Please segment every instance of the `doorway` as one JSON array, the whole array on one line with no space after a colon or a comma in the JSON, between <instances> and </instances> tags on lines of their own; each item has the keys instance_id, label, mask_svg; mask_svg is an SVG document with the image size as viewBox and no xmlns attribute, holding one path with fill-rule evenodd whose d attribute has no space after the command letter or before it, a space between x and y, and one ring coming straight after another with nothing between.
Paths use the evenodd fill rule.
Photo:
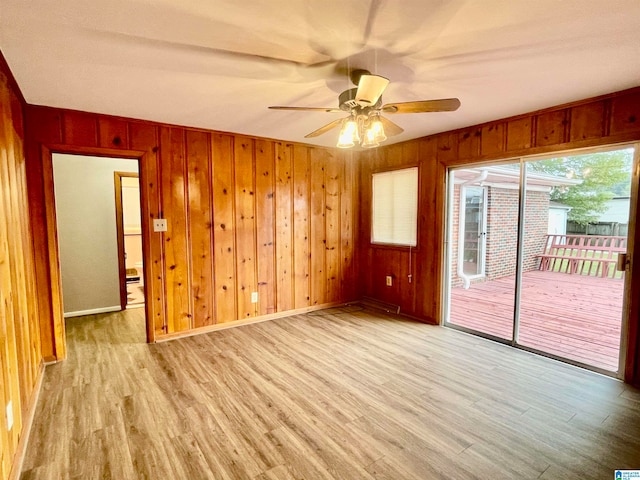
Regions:
<instances>
[{"instance_id":1,"label":"doorway","mask_svg":"<svg viewBox=\"0 0 640 480\"><path fill-rule=\"evenodd\" d=\"M122 172L126 175L138 175L138 163L137 159L115 158L70 154L52 153L52 168L55 203L55 213L61 277L64 318L106 314L122 310L119 268L116 204L115 172ZM140 199L138 191L137 205L139 211Z\"/></svg>"},{"instance_id":2,"label":"doorway","mask_svg":"<svg viewBox=\"0 0 640 480\"><path fill-rule=\"evenodd\" d=\"M115 171L114 178L116 221L121 309L144 307L144 265L142 251L141 212L139 178L138 173Z\"/></svg>"},{"instance_id":3,"label":"doorway","mask_svg":"<svg viewBox=\"0 0 640 480\"><path fill-rule=\"evenodd\" d=\"M521 159L505 164L453 169L449 172L447 281L445 325L472 333L606 374L621 377L625 353L620 347L623 328L625 290L628 283L627 238L632 186L632 172L636 158L635 149L627 147L540 159Z\"/></svg>"},{"instance_id":4,"label":"doorway","mask_svg":"<svg viewBox=\"0 0 640 480\"><path fill-rule=\"evenodd\" d=\"M486 245L487 188L482 186L466 186L461 186L460 201L464 208L460 208L460 223L461 230L460 235L461 241L459 245L460 250L458 258L462 258L463 271L466 276L471 279L483 277L485 273Z\"/></svg>"}]
</instances>

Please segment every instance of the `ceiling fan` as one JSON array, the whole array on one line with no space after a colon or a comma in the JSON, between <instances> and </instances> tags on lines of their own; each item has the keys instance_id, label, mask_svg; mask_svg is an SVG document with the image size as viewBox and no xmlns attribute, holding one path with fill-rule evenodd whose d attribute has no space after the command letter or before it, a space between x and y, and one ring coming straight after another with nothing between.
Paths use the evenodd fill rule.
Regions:
<instances>
[{"instance_id":1,"label":"ceiling fan","mask_svg":"<svg viewBox=\"0 0 640 480\"><path fill-rule=\"evenodd\" d=\"M315 137L325 133L334 128L341 126L339 138L337 146L341 148L350 148L357 144L366 148L376 147L390 136L398 135L404 131L400 126L382 116L381 114L415 113L455 111L460 107L460 101L456 98L415 101L410 102L382 104L382 94L389 83L387 78L372 74L365 70L358 69L351 72L350 79L357 87L346 90L339 95L339 108L283 106L271 106L267 108L279 110L336 112L348 112L350 116L335 120L306 135L305 138Z\"/></svg>"}]
</instances>

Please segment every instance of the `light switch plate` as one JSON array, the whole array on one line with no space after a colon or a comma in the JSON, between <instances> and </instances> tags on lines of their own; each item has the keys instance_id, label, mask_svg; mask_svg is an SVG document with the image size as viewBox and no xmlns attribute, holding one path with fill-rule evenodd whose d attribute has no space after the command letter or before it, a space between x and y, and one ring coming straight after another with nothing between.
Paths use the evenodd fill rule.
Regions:
<instances>
[{"instance_id":1,"label":"light switch plate","mask_svg":"<svg viewBox=\"0 0 640 480\"><path fill-rule=\"evenodd\" d=\"M12 403L13 402L9 401L6 407L7 431L8 430L9 432L12 428L13 424L13 414Z\"/></svg>"},{"instance_id":2,"label":"light switch plate","mask_svg":"<svg viewBox=\"0 0 640 480\"><path fill-rule=\"evenodd\" d=\"M252 292L251 295L251 303L258 303L258 292Z\"/></svg>"},{"instance_id":3,"label":"light switch plate","mask_svg":"<svg viewBox=\"0 0 640 480\"><path fill-rule=\"evenodd\" d=\"M390 276L386 276L386 286L392 286L393 280L392 276L388 275Z\"/></svg>"},{"instance_id":4,"label":"light switch plate","mask_svg":"<svg viewBox=\"0 0 640 480\"><path fill-rule=\"evenodd\" d=\"M165 219L154 219L153 222L153 228L154 232L166 232L167 230L167 220Z\"/></svg>"}]
</instances>

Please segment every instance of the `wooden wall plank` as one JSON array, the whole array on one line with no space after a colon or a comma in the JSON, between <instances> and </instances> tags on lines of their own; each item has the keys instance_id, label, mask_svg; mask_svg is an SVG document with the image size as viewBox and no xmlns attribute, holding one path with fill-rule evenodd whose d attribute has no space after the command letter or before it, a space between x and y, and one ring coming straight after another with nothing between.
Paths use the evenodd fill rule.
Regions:
<instances>
[{"instance_id":1,"label":"wooden wall plank","mask_svg":"<svg viewBox=\"0 0 640 480\"><path fill-rule=\"evenodd\" d=\"M356 162L352 153L340 152L340 162L343 166L343 178L341 183L340 206L340 250L341 290L344 301L351 301L360 298L358 287L359 280L357 274L357 266L355 260L354 251L356 243L354 220L354 211L356 211L354 193L354 186L357 180Z\"/></svg>"},{"instance_id":2,"label":"wooden wall plank","mask_svg":"<svg viewBox=\"0 0 640 480\"><path fill-rule=\"evenodd\" d=\"M311 305L319 305L327 302L326 262L326 239L325 216L326 211L325 200L325 166L327 158L327 152L320 150L313 150L311 154L311 183L312 187L310 199L311 203L310 207L311 217L310 224L311 286L310 291L311 297L310 301Z\"/></svg>"},{"instance_id":3,"label":"wooden wall plank","mask_svg":"<svg viewBox=\"0 0 640 480\"><path fill-rule=\"evenodd\" d=\"M379 149L375 156L371 151L364 153L360 158L359 166L358 199L359 212L358 217L358 241L357 245L359 248L358 262L359 266L362 271L371 272L373 267L373 250L371 242L371 238L372 226L371 222L372 214L372 174L374 169L381 165L386 163L387 154L386 156L387 149ZM372 297L374 294L374 280L373 275L366 275L358 278L363 297Z\"/></svg>"},{"instance_id":4,"label":"wooden wall plank","mask_svg":"<svg viewBox=\"0 0 640 480\"><path fill-rule=\"evenodd\" d=\"M631 132L637 132L640 128L640 90L636 91L635 90L627 94L614 96L611 100L611 109L609 125L610 125L610 135L616 135Z\"/></svg>"},{"instance_id":5,"label":"wooden wall plank","mask_svg":"<svg viewBox=\"0 0 640 480\"><path fill-rule=\"evenodd\" d=\"M438 147L438 157L441 161L445 161L456 159L458 155L458 137L457 133L446 133L437 136ZM482 137L480 141L482 145Z\"/></svg>"},{"instance_id":6,"label":"wooden wall plank","mask_svg":"<svg viewBox=\"0 0 640 480\"><path fill-rule=\"evenodd\" d=\"M21 225L22 234L20 248L23 254L24 268L25 294L27 302L27 309L25 313L29 330L29 343L28 350L29 362L26 367L31 370L31 384L27 386L30 391L35 387L40 371L41 349L39 322L36 299L37 295L35 287L35 273L33 261L33 242L30 222L26 218L22 218ZM23 217L28 214L28 197L26 189L26 164L23 154L22 137L14 136L14 140L18 143L15 148L18 153L16 166L17 186L19 193L19 204ZM27 402L22 408L27 408L31 402Z\"/></svg>"},{"instance_id":7,"label":"wooden wall plank","mask_svg":"<svg viewBox=\"0 0 640 480\"><path fill-rule=\"evenodd\" d=\"M112 148L129 149L129 139L128 122L124 120L116 119L109 117L98 117L98 145L101 147Z\"/></svg>"},{"instance_id":8,"label":"wooden wall plank","mask_svg":"<svg viewBox=\"0 0 640 480\"><path fill-rule=\"evenodd\" d=\"M63 115L61 111L45 107L29 106L27 112L31 114L26 118L29 137L36 142L54 144L58 144L62 143L62 119ZM29 119L37 119L37 121L29 121Z\"/></svg>"},{"instance_id":9,"label":"wooden wall plank","mask_svg":"<svg viewBox=\"0 0 640 480\"><path fill-rule=\"evenodd\" d=\"M433 306L437 292L434 288L438 281L434 267L436 262L432 256L421 253L437 251L439 241L434 223L433 211L430 205L436 205L437 197L436 190L437 182L431 179L439 178L437 174L437 167L439 163L437 159L437 143L434 138L428 138L420 141L418 145L420 162L419 173L420 177L419 182L420 194L418 234L418 252L415 256L415 274L412 280L415 284L416 298L416 308L415 315L424 318L433 318ZM480 154L479 149L476 155Z\"/></svg>"},{"instance_id":10,"label":"wooden wall plank","mask_svg":"<svg viewBox=\"0 0 640 480\"><path fill-rule=\"evenodd\" d=\"M187 130L186 135L186 152L188 176L188 186L189 236L190 242L188 250L191 258L191 292L193 303L193 327L201 327L215 323L213 273L213 246L212 181L211 162L209 157L211 143L210 136L207 132L193 131Z\"/></svg>"},{"instance_id":11,"label":"wooden wall plank","mask_svg":"<svg viewBox=\"0 0 640 480\"><path fill-rule=\"evenodd\" d=\"M98 130L96 117L88 113L72 111L66 111L63 116L63 139L64 143L74 145L81 145L93 147L98 146Z\"/></svg>"},{"instance_id":12,"label":"wooden wall plank","mask_svg":"<svg viewBox=\"0 0 640 480\"><path fill-rule=\"evenodd\" d=\"M0 201L0 351L0 374L1 378L0 385L0 399L6 407L10 401L14 402L13 412L20 420L21 414L19 379L19 365L16 349L15 326L15 313L10 269L13 262L10 255L8 229L9 212L3 197ZM8 430L5 415L0 415L0 444L2 448L2 468L7 478L17 446L17 429ZM5 188L4 179L0 177L0 185ZM0 158L0 162L5 162L9 159Z\"/></svg>"},{"instance_id":13,"label":"wooden wall plank","mask_svg":"<svg viewBox=\"0 0 640 480\"><path fill-rule=\"evenodd\" d=\"M507 122L507 151L513 151L527 149L532 146L532 120L529 116L524 118L518 119ZM477 157L478 155L473 156Z\"/></svg>"},{"instance_id":14,"label":"wooden wall plank","mask_svg":"<svg viewBox=\"0 0 640 480\"><path fill-rule=\"evenodd\" d=\"M326 290L326 301L331 302L338 302L342 298L341 283L341 253L340 249L341 245L340 237L341 231L341 221L340 217L341 211L340 199L341 189L344 173L342 168L344 164L334 155L330 153L327 155L325 171L325 232Z\"/></svg>"},{"instance_id":15,"label":"wooden wall plank","mask_svg":"<svg viewBox=\"0 0 640 480\"><path fill-rule=\"evenodd\" d=\"M212 156L214 167L214 256L216 323L223 323L237 319L236 299L235 244L234 238L235 232L233 152L233 137L228 135L212 134Z\"/></svg>"},{"instance_id":16,"label":"wooden wall plank","mask_svg":"<svg viewBox=\"0 0 640 480\"><path fill-rule=\"evenodd\" d=\"M273 143L265 140L256 140L255 144L256 180L256 232L258 275L257 279L259 298L258 315L273 314L276 310L275 244L275 170L274 147Z\"/></svg>"},{"instance_id":17,"label":"wooden wall plank","mask_svg":"<svg viewBox=\"0 0 640 480\"><path fill-rule=\"evenodd\" d=\"M561 144L566 142L567 110L559 110L541 114L536 117L536 145L541 146Z\"/></svg>"},{"instance_id":18,"label":"wooden wall plank","mask_svg":"<svg viewBox=\"0 0 640 480\"><path fill-rule=\"evenodd\" d=\"M294 309L308 307L310 303L310 229L309 221L310 215L310 170L309 147L294 145L293 180L293 234L294 256L293 266L294 270Z\"/></svg>"},{"instance_id":19,"label":"wooden wall plank","mask_svg":"<svg viewBox=\"0 0 640 480\"><path fill-rule=\"evenodd\" d=\"M276 278L277 286L276 303L278 312L294 309L293 274L293 198L292 167L293 145L279 142L275 146L276 204L275 208L276 216L275 224L276 238Z\"/></svg>"},{"instance_id":20,"label":"wooden wall plank","mask_svg":"<svg viewBox=\"0 0 640 480\"><path fill-rule=\"evenodd\" d=\"M505 152L505 139L506 131L504 123L495 123L483 127L481 131L481 155L490 155Z\"/></svg>"},{"instance_id":21,"label":"wooden wall plank","mask_svg":"<svg viewBox=\"0 0 640 480\"><path fill-rule=\"evenodd\" d=\"M235 182L236 254L237 293L238 319L252 317L257 315L257 303L252 303L251 298L253 292L257 292L256 268L256 233L255 212L254 145L252 139L239 137L235 140L234 159Z\"/></svg>"},{"instance_id":22,"label":"wooden wall plank","mask_svg":"<svg viewBox=\"0 0 640 480\"><path fill-rule=\"evenodd\" d=\"M30 335L28 323L28 316L29 308L26 289L26 273L22 237L13 235L8 238L9 256L12 260L11 276L11 289L13 293L14 321L16 350L19 364L27 367L18 369L18 376L20 384L20 405L27 405L33 383L30 365ZM18 218L22 211L20 188L16 171L19 167L21 152L16 151L12 133L12 125L5 122L4 127L6 140L2 155L5 159L0 165L0 181L6 207L6 223L9 231L24 232L23 224L25 220ZM21 427L18 423L18 432ZM10 157L14 161L9 161Z\"/></svg>"},{"instance_id":23,"label":"wooden wall plank","mask_svg":"<svg viewBox=\"0 0 640 480\"><path fill-rule=\"evenodd\" d=\"M191 307L190 268L188 256L187 205L185 146L185 131L177 128L161 127L160 132L160 149L161 185L163 208L161 217L167 219L168 231L163 234L164 240L165 267L166 309L166 317L167 333L184 331L191 328Z\"/></svg>"},{"instance_id":24,"label":"wooden wall plank","mask_svg":"<svg viewBox=\"0 0 640 480\"><path fill-rule=\"evenodd\" d=\"M458 135L458 157L462 159L476 157L480 154L480 139L482 136L482 130L476 129L465 129L467 130L460 131Z\"/></svg>"},{"instance_id":25,"label":"wooden wall plank","mask_svg":"<svg viewBox=\"0 0 640 480\"><path fill-rule=\"evenodd\" d=\"M570 112L571 116L569 141L573 142L601 137L605 134L605 114L606 110L604 101L573 107Z\"/></svg>"}]
</instances>

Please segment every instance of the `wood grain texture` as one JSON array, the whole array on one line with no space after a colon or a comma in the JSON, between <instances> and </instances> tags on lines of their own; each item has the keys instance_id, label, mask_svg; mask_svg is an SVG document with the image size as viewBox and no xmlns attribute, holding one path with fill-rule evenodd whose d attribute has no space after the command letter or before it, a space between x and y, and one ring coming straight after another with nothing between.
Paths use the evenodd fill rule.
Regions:
<instances>
[{"instance_id":1,"label":"wood grain texture","mask_svg":"<svg viewBox=\"0 0 640 480\"><path fill-rule=\"evenodd\" d=\"M481 141L481 154L484 155L501 154L505 149L505 132L504 134L505 125L500 123L488 125L482 128L480 137Z\"/></svg>"},{"instance_id":2,"label":"wood grain texture","mask_svg":"<svg viewBox=\"0 0 640 480\"><path fill-rule=\"evenodd\" d=\"M237 319L236 274L235 245L234 236L235 224L234 201L233 142L233 137L226 135L214 135L212 137L212 142L214 169L214 236L215 259L214 276L216 284L216 324Z\"/></svg>"},{"instance_id":3,"label":"wood grain texture","mask_svg":"<svg viewBox=\"0 0 640 480\"><path fill-rule=\"evenodd\" d=\"M102 117L98 119L98 143L100 147L113 148L130 149L129 140L128 123L124 120L109 118L111 117Z\"/></svg>"},{"instance_id":4,"label":"wood grain texture","mask_svg":"<svg viewBox=\"0 0 640 480\"><path fill-rule=\"evenodd\" d=\"M265 140L256 140L256 212L257 228L256 239L258 252L257 257L258 271L259 315L273 314L276 310L275 242L275 180L274 147L273 143Z\"/></svg>"},{"instance_id":5,"label":"wood grain texture","mask_svg":"<svg viewBox=\"0 0 640 480\"><path fill-rule=\"evenodd\" d=\"M238 318L246 318L256 316L257 312L257 304L251 302L252 293L257 291L256 268L256 229L255 208L254 149L253 140L248 138L236 138L234 154L235 190L235 232L236 254L237 290Z\"/></svg>"},{"instance_id":6,"label":"wood grain texture","mask_svg":"<svg viewBox=\"0 0 640 480\"><path fill-rule=\"evenodd\" d=\"M312 278L310 292L310 301L311 305L319 305L327 302L326 295L327 289L325 257L326 259L326 200L325 195L326 187L325 173L327 154L322 151L311 151L311 183L317 187L311 192L310 201L310 214L311 218L310 231L311 253L311 264L310 269Z\"/></svg>"},{"instance_id":7,"label":"wood grain texture","mask_svg":"<svg viewBox=\"0 0 640 480\"><path fill-rule=\"evenodd\" d=\"M168 231L161 234L164 240L166 304L166 317L167 333L186 330L191 328L192 310L192 298L190 284L190 277L191 269L188 252L188 208L186 158L184 130L175 128L164 127L160 128L160 164L161 196L163 204L163 218L167 219Z\"/></svg>"},{"instance_id":8,"label":"wood grain texture","mask_svg":"<svg viewBox=\"0 0 640 480\"><path fill-rule=\"evenodd\" d=\"M640 391L621 382L449 329L370 312L354 306L314 312L153 345L144 345L144 321L140 309L68 320L69 360L48 367L21 478L32 480L63 478L361 479L398 479L453 478L466 480L497 478L546 479L611 478L614 469L636 468L640 452Z\"/></svg>"},{"instance_id":9,"label":"wood grain texture","mask_svg":"<svg viewBox=\"0 0 640 480\"><path fill-rule=\"evenodd\" d=\"M535 117L536 131L535 130L536 145L541 146L556 145L566 143L566 136L568 122L567 117L569 113L567 110L559 110L540 114Z\"/></svg>"},{"instance_id":10,"label":"wood grain texture","mask_svg":"<svg viewBox=\"0 0 640 480\"><path fill-rule=\"evenodd\" d=\"M341 278L341 243L340 239L341 231L341 206L340 201L342 190L342 183L344 179L344 163L340 161L339 157L332 153L327 158L325 170L325 252L326 274L326 302L332 303L340 301L343 297L341 289L342 285Z\"/></svg>"},{"instance_id":11,"label":"wood grain texture","mask_svg":"<svg viewBox=\"0 0 640 480\"><path fill-rule=\"evenodd\" d=\"M278 142L275 147L276 203L275 209L276 215L276 293L278 311L286 311L294 308L293 257L293 208L292 167L293 145Z\"/></svg>"},{"instance_id":12,"label":"wood grain texture","mask_svg":"<svg viewBox=\"0 0 640 480\"><path fill-rule=\"evenodd\" d=\"M69 112L62 117L63 121L64 144L79 145L94 147L98 145L98 141L97 118L90 114L83 112Z\"/></svg>"},{"instance_id":13,"label":"wood grain texture","mask_svg":"<svg viewBox=\"0 0 640 480\"><path fill-rule=\"evenodd\" d=\"M294 149L293 178L293 224L294 258L293 262L294 268L294 308L303 308L309 306L310 302L310 194L311 189L309 148L296 145Z\"/></svg>"},{"instance_id":14,"label":"wood grain texture","mask_svg":"<svg viewBox=\"0 0 640 480\"><path fill-rule=\"evenodd\" d=\"M480 154L480 140L482 137L482 130L472 128L459 132L458 137L458 154L459 158L469 158L477 156Z\"/></svg>"},{"instance_id":15,"label":"wood grain texture","mask_svg":"<svg viewBox=\"0 0 640 480\"><path fill-rule=\"evenodd\" d=\"M340 244L340 266L341 272L340 279L341 283L342 297L344 301L350 301L361 298L358 289L359 282L354 282L353 279L357 277L357 256L354 254L357 242L357 228L355 228L355 220L351 212L357 211L356 194L358 190L357 179L357 170L356 161L352 152L342 152L338 154L342 156L341 162L344 166L344 176L341 185L342 191L340 195L340 213L339 217L341 233L339 238Z\"/></svg>"},{"instance_id":16,"label":"wood grain texture","mask_svg":"<svg viewBox=\"0 0 640 480\"><path fill-rule=\"evenodd\" d=\"M38 302L36 295L32 224L27 196L27 175L25 162L24 137L23 99L2 56L0 54L0 402L2 409L0 416L0 479L4 480L15 474L15 465L20 461L15 457L20 455L29 421L29 413L37 394L36 388L42 372L42 359ZM13 423L10 430L5 410L10 407Z\"/></svg>"},{"instance_id":17,"label":"wood grain texture","mask_svg":"<svg viewBox=\"0 0 640 480\"><path fill-rule=\"evenodd\" d=\"M570 141L577 141L600 137L605 134L605 114L607 107L607 102L601 101L583 105L571 109L570 136L569 134Z\"/></svg>"},{"instance_id":18,"label":"wood grain texture","mask_svg":"<svg viewBox=\"0 0 640 480\"><path fill-rule=\"evenodd\" d=\"M188 249L191 257L191 286L193 302L193 324L195 328L213 324L215 320L213 284L211 280L213 276L213 240L212 181L211 162L209 157L211 141L208 132L186 131L186 145L188 184L189 238L190 244Z\"/></svg>"}]
</instances>

